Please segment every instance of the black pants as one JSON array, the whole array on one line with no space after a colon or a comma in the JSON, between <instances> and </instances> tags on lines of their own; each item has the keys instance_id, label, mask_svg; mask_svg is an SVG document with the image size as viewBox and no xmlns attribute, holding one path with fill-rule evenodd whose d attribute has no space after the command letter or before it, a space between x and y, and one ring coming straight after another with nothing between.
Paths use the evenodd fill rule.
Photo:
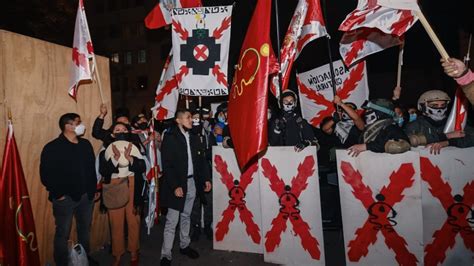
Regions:
<instances>
[{"instance_id":1,"label":"black pants","mask_svg":"<svg viewBox=\"0 0 474 266\"><path fill-rule=\"evenodd\" d=\"M204 193L207 203L207 204L203 205L199 197L196 197L193 207L191 215L191 226L193 227L197 227L197 226L201 227L201 219L202 209L204 209L204 226L206 227L210 227L212 223L213 217L212 196L212 192L206 192L208 193Z\"/></svg>"},{"instance_id":2,"label":"black pants","mask_svg":"<svg viewBox=\"0 0 474 266\"><path fill-rule=\"evenodd\" d=\"M55 220L56 230L55 228L54 247L54 259L57 266L68 266L68 244L73 216L75 217L78 237L78 241L84 248L87 253L89 252L90 224L91 225L93 206L93 201L89 199L87 194L83 194L80 201L73 201L69 196L65 196L65 200L53 200L53 213Z\"/></svg>"}]
</instances>

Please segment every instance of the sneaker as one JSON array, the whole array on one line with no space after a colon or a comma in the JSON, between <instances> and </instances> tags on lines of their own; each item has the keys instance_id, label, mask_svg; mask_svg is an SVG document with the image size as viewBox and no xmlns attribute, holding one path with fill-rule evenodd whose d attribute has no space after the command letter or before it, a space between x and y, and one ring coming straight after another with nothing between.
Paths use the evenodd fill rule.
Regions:
<instances>
[{"instance_id":1,"label":"sneaker","mask_svg":"<svg viewBox=\"0 0 474 266\"><path fill-rule=\"evenodd\" d=\"M164 257L161 259L160 266L170 266L171 264L171 260L168 259Z\"/></svg>"},{"instance_id":2,"label":"sneaker","mask_svg":"<svg viewBox=\"0 0 474 266\"><path fill-rule=\"evenodd\" d=\"M199 253L195 250L191 248L189 246L183 249L180 249L180 253L187 256L192 259L196 259L199 258Z\"/></svg>"},{"instance_id":3,"label":"sneaker","mask_svg":"<svg viewBox=\"0 0 474 266\"><path fill-rule=\"evenodd\" d=\"M204 232L206 236L207 239L209 240L213 240L213 231L211 227L209 226L208 226L204 228Z\"/></svg>"},{"instance_id":4,"label":"sneaker","mask_svg":"<svg viewBox=\"0 0 474 266\"><path fill-rule=\"evenodd\" d=\"M200 226L193 226L192 230L191 239L192 242L197 242L199 239L200 238L201 230Z\"/></svg>"}]
</instances>

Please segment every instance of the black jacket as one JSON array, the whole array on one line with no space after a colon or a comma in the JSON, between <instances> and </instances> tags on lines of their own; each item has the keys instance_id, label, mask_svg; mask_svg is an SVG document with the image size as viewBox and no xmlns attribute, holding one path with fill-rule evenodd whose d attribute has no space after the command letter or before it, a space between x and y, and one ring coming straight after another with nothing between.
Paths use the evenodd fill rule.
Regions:
<instances>
[{"instance_id":1,"label":"black jacket","mask_svg":"<svg viewBox=\"0 0 474 266\"><path fill-rule=\"evenodd\" d=\"M143 187L145 182L143 178L143 175L146 170L146 165L144 160L133 157L133 164L129 166L129 170L134 173L134 207L139 208L143 208L144 199L144 195L142 195ZM99 172L104 179L103 182L107 184L110 183L112 174L119 172L118 166L114 166L111 159L107 160L105 158L105 149L99 155Z\"/></svg>"},{"instance_id":2,"label":"black jacket","mask_svg":"<svg viewBox=\"0 0 474 266\"><path fill-rule=\"evenodd\" d=\"M88 194L89 199L93 198L96 191L97 177L95 167L95 157L93 148L89 141L79 137L77 144L70 142L62 133L59 137L45 145L41 154L40 169L41 182L49 192L49 200L57 199L65 195L69 196L75 201L79 201L84 192Z\"/></svg>"},{"instance_id":3,"label":"black jacket","mask_svg":"<svg viewBox=\"0 0 474 266\"><path fill-rule=\"evenodd\" d=\"M366 143L367 150L374 152L380 153L384 153L385 151L385 144L390 140L404 140L408 142L409 144L409 140L407 136L403 130L399 126L394 124L390 124L382 129L380 131L374 140Z\"/></svg>"},{"instance_id":4,"label":"black jacket","mask_svg":"<svg viewBox=\"0 0 474 266\"><path fill-rule=\"evenodd\" d=\"M160 187L160 206L174 209L179 211L183 211L185 202L185 197L179 198L175 196L174 191L179 187L181 187L185 196L187 192L187 182L188 160L187 145L185 137L177 126L173 125L170 129L165 132L161 148L163 169L162 183ZM211 176L209 163L206 157L205 149L200 148L198 135L190 134L190 142L194 174L194 178L196 186L197 196L202 197L204 192L204 185L205 181L210 181Z\"/></svg>"},{"instance_id":5,"label":"black jacket","mask_svg":"<svg viewBox=\"0 0 474 266\"><path fill-rule=\"evenodd\" d=\"M97 117L94 122L92 130L92 136L97 139L103 141L103 146L106 147L111 143L115 141L115 139L110 135L112 134L111 129L109 130L103 128L104 121L105 120L98 117ZM131 133L130 134L130 141L134 143L143 155L147 154L146 153L146 148L142 143L139 136L137 134ZM129 131L131 131L131 127L129 127Z\"/></svg>"},{"instance_id":6,"label":"black jacket","mask_svg":"<svg viewBox=\"0 0 474 266\"><path fill-rule=\"evenodd\" d=\"M301 142L310 141L312 144L316 142L316 139L312 128L304 118L294 112L290 113L284 113L279 117L274 120L271 125L268 133L269 137L268 136L270 146L295 146Z\"/></svg>"}]
</instances>

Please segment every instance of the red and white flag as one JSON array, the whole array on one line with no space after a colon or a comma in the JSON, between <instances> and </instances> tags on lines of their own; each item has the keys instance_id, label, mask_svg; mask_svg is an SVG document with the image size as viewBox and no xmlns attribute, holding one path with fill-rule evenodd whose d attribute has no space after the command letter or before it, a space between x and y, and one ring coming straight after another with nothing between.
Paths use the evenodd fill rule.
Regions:
<instances>
[{"instance_id":1,"label":"red and white flag","mask_svg":"<svg viewBox=\"0 0 474 266\"><path fill-rule=\"evenodd\" d=\"M69 95L75 99L76 99L79 83L84 80L92 80L92 73L94 72L95 66L93 59L94 55L94 52L87 21L84 7L83 0L79 0L79 3L76 18L72 54L72 63L70 83L68 90ZM92 63L89 61L92 60Z\"/></svg>"},{"instance_id":2,"label":"red and white flag","mask_svg":"<svg viewBox=\"0 0 474 266\"><path fill-rule=\"evenodd\" d=\"M202 6L201 0L159 0L159 2L145 18L145 26L150 29L157 29L165 26L171 24L172 21L171 16L171 10L174 8L183 8L198 7Z\"/></svg>"},{"instance_id":3,"label":"red and white flag","mask_svg":"<svg viewBox=\"0 0 474 266\"><path fill-rule=\"evenodd\" d=\"M319 0L299 0L295 11L284 39L281 49L281 57L282 89L283 91L287 89L289 79L292 66L305 46L310 42L320 37L327 35L324 19L323 21L322 11ZM279 81L278 75L273 75L270 87L271 92L277 97L279 97Z\"/></svg>"},{"instance_id":4,"label":"red and white flag","mask_svg":"<svg viewBox=\"0 0 474 266\"><path fill-rule=\"evenodd\" d=\"M467 122L467 117L468 101L466 97L461 88L457 88L453 105L444 130L444 133L448 133L454 131L464 130Z\"/></svg>"},{"instance_id":5,"label":"red and white flag","mask_svg":"<svg viewBox=\"0 0 474 266\"><path fill-rule=\"evenodd\" d=\"M178 81L182 78L180 74L176 74L174 69L172 57L174 57L171 50L161 74L160 80L157 87L155 99L155 106L151 109L153 112L153 117L158 120L164 120L169 119L174 117L177 107L179 95L178 88Z\"/></svg>"},{"instance_id":6,"label":"red and white flag","mask_svg":"<svg viewBox=\"0 0 474 266\"><path fill-rule=\"evenodd\" d=\"M340 30L345 32L340 42L340 53L346 65L349 66L367 56L393 46L400 45L403 40L403 36L406 31L414 25L418 18L415 14L419 9L416 0L359 0L357 8L349 14L339 27Z\"/></svg>"}]
</instances>

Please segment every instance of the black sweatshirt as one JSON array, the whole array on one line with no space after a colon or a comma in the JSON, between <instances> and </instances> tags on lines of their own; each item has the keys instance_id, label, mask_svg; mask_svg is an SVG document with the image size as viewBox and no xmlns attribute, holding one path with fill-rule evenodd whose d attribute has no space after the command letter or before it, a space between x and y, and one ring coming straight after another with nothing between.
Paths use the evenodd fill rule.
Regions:
<instances>
[{"instance_id":1,"label":"black sweatshirt","mask_svg":"<svg viewBox=\"0 0 474 266\"><path fill-rule=\"evenodd\" d=\"M97 177L95 167L95 157L93 148L89 141L82 138L78 138L78 143L71 143L62 133L59 137L45 145L41 154L40 170L41 182L49 192L49 200L57 199L65 195L69 196L75 201L79 201L84 192L88 194L89 199L93 198L96 191Z\"/></svg>"}]
</instances>

